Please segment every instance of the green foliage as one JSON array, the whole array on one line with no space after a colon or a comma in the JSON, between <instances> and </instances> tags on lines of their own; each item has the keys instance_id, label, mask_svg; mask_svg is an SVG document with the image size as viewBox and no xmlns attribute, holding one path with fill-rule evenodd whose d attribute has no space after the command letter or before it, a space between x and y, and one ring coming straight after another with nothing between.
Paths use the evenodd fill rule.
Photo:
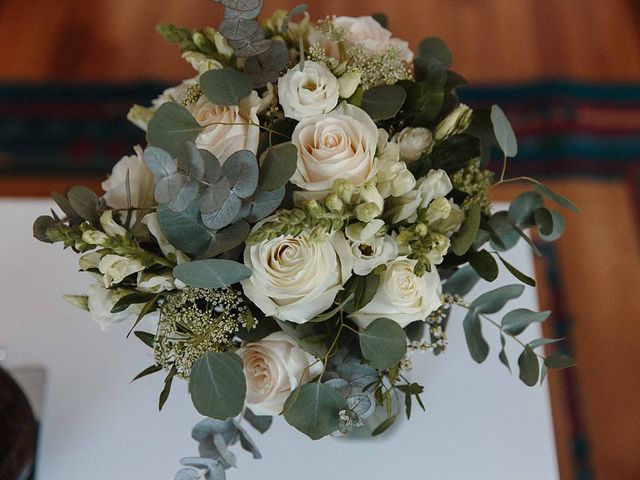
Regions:
<instances>
[{"instance_id":1,"label":"green foliage","mask_svg":"<svg viewBox=\"0 0 640 480\"><path fill-rule=\"evenodd\" d=\"M136 292L124 296L119 299L113 306L110 313L118 313L123 311L127 309L130 305L146 303L157 296L151 293L140 292Z\"/></svg>"},{"instance_id":2,"label":"green foliage","mask_svg":"<svg viewBox=\"0 0 640 480\"><path fill-rule=\"evenodd\" d=\"M148 124L147 140L150 145L158 147L164 150L174 157L177 157L179 150L185 141L194 141L203 128L185 107L173 102L166 102L160 106Z\"/></svg>"},{"instance_id":3,"label":"green foliage","mask_svg":"<svg viewBox=\"0 0 640 480\"><path fill-rule=\"evenodd\" d=\"M191 397L195 407L200 414L213 418L221 420L238 415L243 408L246 392L246 382L240 357L234 353L226 352L207 352L199 359L195 363L191 371L189 386Z\"/></svg>"},{"instance_id":4,"label":"green foliage","mask_svg":"<svg viewBox=\"0 0 640 480\"><path fill-rule=\"evenodd\" d=\"M550 356L545 359L544 363L547 368L552 369L563 369L572 367L576 365L576 361L572 358L568 356L563 354L558 353Z\"/></svg>"},{"instance_id":5,"label":"green foliage","mask_svg":"<svg viewBox=\"0 0 640 480\"><path fill-rule=\"evenodd\" d=\"M385 369L390 368L399 363L406 353L407 347L407 340L405 332L397 323L385 318L380 318L375 320L359 334L359 342L363 357L373 366L378 369Z\"/></svg>"},{"instance_id":6,"label":"green foliage","mask_svg":"<svg viewBox=\"0 0 640 480\"><path fill-rule=\"evenodd\" d=\"M157 218L161 228L170 243L178 249L192 256L197 256L205 250L211 241L212 237L212 233L207 229L201 221L197 205L194 203L186 209L180 212L174 212L167 206L163 205L159 205L157 209Z\"/></svg>"},{"instance_id":7,"label":"green foliage","mask_svg":"<svg viewBox=\"0 0 640 480\"><path fill-rule=\"evenodd\" d=\"M407 97L404 108L407 116L413 126L417 126L432 127L442 108L445 96L444 89L446 81L446 71L441 69L431 73L424 81L418 83L410 80L403 80L396 84L403 87L407 93Z\"/></svg>"},{"instance_id":8,"label":"green foliage","mask_svg":"<svg viewBox=\"0 0 640 480\"><path fill-rule=\"evenodd\" d=\"M177 372L175 368L172 368L167 375L164 381L164 385L163 389L160 394L159 398L158 407L160 412L168 399L170 392L173 380Z\"/></svg>"},{"instance_id":9,"label":"green foliage","mask_svg":"<svg viewBox=\"0 0 640 480\"><path fill-rule=\"evenodd\" d=\"M141 331L136 331L135 330L134 335L138 338L146 345L152 348L153 348L155 339L154 335L150 333Z\"/></svg>"},{"instance_id":10,"label":"green foliage","mask_svg":"<svg viewBox=\"0 0 640 480\"><path fill-rule=\"evenodd\" d=\"M521 285L514 284L501 287L483 294L474 300L471 304L471 309L479 313L484 313L489 314L497 312L503 308L508 301L520 297L524 291L524 287Z\"/></svg>"},{"instance_id":11,"label":"green foliage","mask_svg":"<svg viewBox=\"0 0 640 480\"><path fill-rule=\"evenodd\" d=\"M454 172L464 167L473 159L480 155L480 142L478 138L467 133L459 133L450 136L435 146L430 156L432 164L432 168L439 169L443 169L449 173Z\"/></svg>"},{"instance_id":12,"label":"green foliage","mask_svg":"<svg viewBox=\"0 0 640 480\"><path fill-rule=\"evenodd\" d=\"M406 91L399 85L380 85L371 88L364 93L360 107L375 121L392 119L397 115L405 102L407 95Z\"/></svg>"},{"instance_id":13,"label":"green foliage","mask_svg":"<svg viewBox=\"0 0 640 480\"><path fill-rule=\"evenodd\" d=\"M491 282L497 278L499 271L498 266L493 256L485 250L481 250L473 253L469 260L471 267L485 280Z\"/></svg>"},{"instance_id":14,"label":"green foliage","mask_svg":"<svg viewBox=\"0 0 640 480\"><path fill-rule=\"evenodd\" d=\"M54 243L54 240L50 239L47 235L47 231L51 228L57 223L55 219L47 215L43 215L38 217L35 221L33 225L33 237L41 242L48 243Z\"/></svg>"},{"instance_id":15,"label":"green foliage","mask_svg":"<svg viewBox=\"0 0 640 480\"><path fill-rule=\"evenodd\" d=\"M476 285L480 278L474 269L470 266L465 266L460 268L455 272L444 282L443 289L443 293L456 294L463 296L470 292L472 288Z\"/></svg>"},{"instance_id":16,"label":"green foliage","mask_svg":"<svg viewBox=\"0 0 640 480\"><path fill-rule=\"evenodd\" d=\"M387 15L381 12L378 12L373 14L370 16L379 23L383 28L387 28L388 26L388 20Z\"/></svg>"},{"instance_id":17,"label":"green foliage","mask_svg":"<svg viewBox=\"0 0 640 480\"><path fill-rule=\"evenodd\" d=\"M251 277L251 270L241 263L229 260L215 259L208 259L184 263L176 266L173 271L174 276L186 284L193 287L214 289L219 288L223 288Z\"/></svg>"},{"instance_id":18,"label":"green foliage","mask_svg":"<svg viewBox=\"0 0 640 480\"><path fill-rule=\"evenodd\" d=\"M313 382L299 387L291 393L284 406L284 417L287 422L313 440L317 440L338 430L338 416L340 411L348 407L346 400L330 387L321 383Z\"/></svg>"},{"instance_id":19,"label":"green foliage","mask_svg":"<svg viewBox=\"0 0 640 480\"><path fill-rule=\"evenodd\" d=\"M260 169L258 188L263 191L274 191L284 187L291 177L295 172L297 164L297 147L291 143L286 143L268 149L265 156Z\"/></svg>"},{"instance_id":20,"label":"green foliage","mask_svg":"<svg viewBox=\"0 0 640 480\"><path fill-rule=\"evenodd\" d=\"M516 137L512 127L508 119L500 107L494 104L491 109L491 121L493 125L494 134L498 144L506 157L515 157L518 151L518 147Z\"/></svg>"},{"instance_id":21,"label":"green foliage","mask_svg":"<svg viewBox=\"0 0 640 480\"><path fill-rule=\"evenodd\" d=\"M379 435L383 433L389 429L395 422L397 416L394 415L387 418L382 422L373 430L371 435L374 437Z\"/></svg>"},{"instance_id":22,"label":"green foliage","mask_svg":"<svg viewBox=\"0 0 640 480\"><path fill-rule=\"evenodd\" d=\"M482 333L482 329L480 319L477 311L470 309L467 313L463 321L463 326L467 345L472 359L478 363L482 363L487 357L489 353L489 346Z\"/></svg>"},{"instance_id":23,"label":"green foliage","mask_svg":"<svg viewBox=\"0 0 640 480\"><path fill-rule=\"evenodd\" d=\"M424 58L433 61L437 61L445 68L450 68L452 63L452 55L446 44L438 37L427 37L421 41L418 47L418 57Z\"/></svg>"},{"instance_id":24,"label":"green foliage","mask_svg":"<svg viewBox=\"0 0 640 480\"><path fill-rule=\"evenodd\" d=\"M81 218L94 224L99 224L99 199L93 190L83 186L72 186L67 193L67 198L70 206Z\"/></svg>"},{"instance_id":25,"label":"green foliage","mask_svg":"<svg viewBox=\"0 0 640 480\"><path fill-rule=\"evenodd\" d=\"M524 331L527 327L533 323L540 323L545 321L549 316L551 311L537 312L522 308L521 309L517 309L510 312L505 315L502 320L502 330L512 335L518 335Z\"/></svg>"},{"instance_id":26,"label":"green foliage","mask_svg":"<svg viewBox=\"0 0 640 480\"><path fill-rule=\"evenodd\" d=\"M353 313L361 309L371 301L375 295L379 287L380 279L378 275L372 272L366 276L354 275L345 283L344 288L339 294L340 302L347 302L344 306L344 311L348 313ZM350 297L351 301L347 301Z\"/></svg>"},{"instance_id":27,"label":"green foliage","mask_svg":"<svg viewBox=\"0 0 640 480\"><path fill-rule=\"evenodd\" d=\"M481 208L479 204L475 203L467 210L466 218L460 229L451 241L451 246L452 250L456 255L461 256L465 254L472 245L477 236L481 218Z\"/></svg>"},{"instance_id":28,"label":"green foliage","mask_svg":"<svg viewBox=\"0 0 640 480\"><path fill-rule=\"evenodd\" d=\"M500 254L496 252L496 254L500 260L510 273L519 280L525 284L534 287L536 286L536 281L519 270L514 266L505 260Z\"/></svg>"},{"instance_id":29,"label":"green foliage","mask_svg":"<svg viewBox=\"0 0 640 480\"><path fill-rule=\"evenodd\" d=\"M269 416L256 415L247 407L244 412L244 419L254 428L261 433L265 433L270 427L273 421L273 417Z\"/></svg>"},{"instance_id":30,"label":"green foliage","mask_svg":"<svg viewBox=\"0 0 640 480\"><path fill-rule=\"evenodd\" d=\"M536 183L534 187L543 194L558 204L567 209L576 213L580 212L579 208L575 204L565 197L555 192L548 187L540 183Z\"/></svg>"},{"instance_id":31,"label":"green foliage","mask_svg":"<svg viewBox=\"0 0 640 480\"><path fill-rule=\"evenodd\" d=\"M538 382L540 370L538 358L534 351L529 346L525 346L524 350L518 359L518 364L520 371L519 378L528 386L535 386Z\"/></svg>"},{"instance_id":32,"label":"green foliage","mask_svg":"<svg viewBox=\"0 0 640 480\"><path fill-rule=\"evenodd\" d=\"M200 77L200 85L205 96L215 105L238 105L242 99L250 95L252 88L252 83L250 77L241 72L233 69L214 69L203 73Z\"/></svg>"},{"instance_id":33,"label":"green foliage","mask_svg":"<svg viewBox=\"0 0 640 480\"><path fill-rule=\"evenodd\" d=\"M197 259L205 259L212 258L231 250L241 245L247 238L250 232L250 226L246 221L241 220L225 228L216 232L215 233L208 248Z\"/></svg>"}]
</instances>

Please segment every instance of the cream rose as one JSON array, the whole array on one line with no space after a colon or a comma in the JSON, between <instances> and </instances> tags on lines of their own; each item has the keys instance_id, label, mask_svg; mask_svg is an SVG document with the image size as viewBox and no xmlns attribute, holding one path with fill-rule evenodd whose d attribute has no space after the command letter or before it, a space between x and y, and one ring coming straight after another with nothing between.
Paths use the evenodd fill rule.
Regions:
<instances>
[{"instance_id":1,"label":"cream rose","mask_svg":"<svg viewBox=\"0 0 640 480\"><path fill-rule=\"evenodd\" d=\"M423 276L419 277L414 274L414 267L418 261L401 256L387 265L388 269L380 274L380 285L378 291L371 301L351 317L361 328L365 328L373 321L378 318L389 318L403 327L414 321L425 320L427 316L441 305L440 297L442 290L440 278L436 268L432 268L431 272L425 272Z\"/></svg>"},{"instance_id":2,"label":"cream rose","mask_svg":"<svg viewBox=\"0 0 640 480\"><path fill-rule=\"evenodd\" d=\"M131 206L138 208L143 208L155 206L154 191L154 175L147 167L143 158L143 152L140 146L135 146L135 155L122 157L114 166L110 175L106 180L102 182L102 188L105 192L103 197L109 207L116 209L123 209L128 207L126 180L128 171L131 195Z\"/></svg>"},{"instance_id":3,"label":"cream rose","mask_svg":"<svg viewBox=\"0 0 640 480\"><path fill-rule=\"evenodd\" d=\"M292 136L292 141L298 150L297 170L291 179L292 182L305 190L322 191L329 190L336 179L343 179L355 185L360 185L375 175L377 163L375 157L378 135L377 127L371 118L359 108L344 102L330 113L303 119L296 127Z\"/></svg>"},{"instance_id":4,"label":"cream rose","mask_svg":"<svg viewBox=\"0 0 640 480\"><path fill-rule=\"evenodd\" d=\"M98 265L98 269L103 275L104 287L110 287L123 281L127 276L141 271L145 269L145 267L139 260L118 255L110 254L103 256Z\"/></svg>"},{"instance_id":5,"label":"cream rose","mask_svg":"<svg viewBox=\"0 0 640 480\"><path fill-rule=\"evenodd\" d=\"M340 87L337 79L323 63L305 60L303 72L297 66L293 67L283 76L278 80L278 94L280 103L283 108L285 116L299 121L311 116L327 113L334 109L338 103Z\"/></svg>"},{"instance_id":6,"label":"cream rose","mask_svg":"<svg viewBox=\"0 0 640 480\"><path fill-rule=\"evenodd\" d=\"M414 55L406 41L393 37L391 32L383 27L373 18L369 16L353 17L342 16L336 17L333 21L335 26L344 30L346 35L345 43L347 48L360 44L369 55L385 52L391 48L396 48L405 62L409 63L413 61ZM310 32L308 40L311 45L317 43L323 47L328 55L336 58L340 58L340 52L337 44L329 39L317 29Z\"/></svg>"},{"instance_id":7,"label":"cream rose","mask_svg":"<svg viewBox=\"0 0 640 480\"><path fill-rule=\"evenodd\" d=\"M195 143L199 148L207 150L216 156L221 164L232 154L240 150L248 150L256 154L259 141L259 121L257 115L262 100L254 90L249 96L240 101L238 106L224 106L214 105L203 95L190 109L194 117L204 128L197 138Z\"/></svg>"},{"instance_id":8,"label":"cream rose","mask_svg":"<svg viewBox=\"0 0 640 480\"><path fill-rule=\"evenodd\" d=\"M400 153L402 159L409 163L418 160L431 144L433 140L433 135L428 129L420 127L416 128L407 127L393 136L392 141L399 145Z\"/></svg>"},{"instance_id":9,"label":"cream rose","mask_svg":"<svg viewBox=\"0 0 640 480\"><path fill-rule=\"evenodd\" d=\"M266 315L300 324L308 321L331 306L336 296L350 275L352 267L343 236L338 236L322 241L313 241L306 232L296 236L282 236L253 245L247 245L244 254L244 264L253 271L251 277L242 282L244 293ZM258 228L265 222L261 222L253 228Z\"/></svg>"},{"instance_id":10,"label":"cream rose","mask_svg":"<svg viewBox=\"0 0 640 480\"><path fill-rule=\"evenodd\" d=\"M398 256L398 247L394 239L388 235L379 235L380 231L385 224L383 220L377 219L366 224L360 223L350 225L346 228L345 233L353 259L353 271L358 275L367 275L378 266L384 264Z\"/></svg>"},{"instance_id":11,"label":"cream rose","mask_svg":"<svg viewBox=\"0 0 640 480\"><path fill-rule=\"evenodd\" d=\"M305 384L321 373L322 369L322 363L296 345L295 341L282 332L275 332L256 343L249 343L237 351L242 360L247 385L246 404L256 415L277 415L281 413L285 402L292 391L300 384Z\"/></svg>"}]
</instances>

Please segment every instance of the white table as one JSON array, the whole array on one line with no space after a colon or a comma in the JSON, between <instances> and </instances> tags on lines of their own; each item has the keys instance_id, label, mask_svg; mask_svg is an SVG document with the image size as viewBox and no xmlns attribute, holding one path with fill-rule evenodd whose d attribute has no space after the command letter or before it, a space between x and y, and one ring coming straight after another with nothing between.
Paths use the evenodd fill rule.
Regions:
<instances>
[{"instance_id":1,"label":"white table","mask_svg":"<svg viewBox=\"0 0 640 480\"><path fill-rule=\"evenodd\" d=\"M182 381L175 381L170 399L161 413L156 408L163 377L154 375L130 384L132 377L152 363L150 350L135 338L125 340L126 326L102 332L89 316L63 301L63 293L85 293L90 280L88 275L77 273L77 260L71 251L61 254L59 247L39 243L30 237L33 218L48 211L51 201L1 199L0 212L0 348L6 351L5 367L41 366L47 371L38 465L38 480L98 479L172 479L181 457L196 455L197 449L189 434L192 426L199 420ZM498 334L485 324L484 329L493 351L484 365L476 365L467 354L459 311L449 323L449 350L443 355L415 354L412 376L425 386L426 413L415 409L411 420L381 439L359 441L328 438L314 443L277 418L267 435L254 434L264 458L255 462L243 451L239 456L239 469L228 472L230 480L257 479L357 479L380 480L407 478L459 480L553 480L558 478L556 457L547 386L530 389L508 373L497 359ZM521 242L506 258L527 273L532 275L532 258L527 246ZM528 287L517 306L536 309L535 290ZM495 284L514 283L507 272ZM539 336L539 328L531 328L528 337ZM518 354L515 348L510 351L513 365Z\"/></svg>"}]
</instances>

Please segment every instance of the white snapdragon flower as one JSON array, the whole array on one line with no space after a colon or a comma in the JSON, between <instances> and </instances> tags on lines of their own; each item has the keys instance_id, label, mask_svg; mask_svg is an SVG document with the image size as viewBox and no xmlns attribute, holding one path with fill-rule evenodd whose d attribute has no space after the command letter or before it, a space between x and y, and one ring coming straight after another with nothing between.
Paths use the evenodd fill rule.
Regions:
<instances>
[{"instance_id":1,"label":"white snapdragon flower","mask_svg":"<svg viewBox=\"0 0 640 480\"><path fill-rule=\"evenodd\" d=\"M312 240L308 234L304 232L297 236L282 236L245 247L244 264L253 271L251 277L242 282L244 293L266 315L300 324L305 323L331 306L337 294L351 275L352 266L347 244L342 236L337 235L324 241ZM254 229L259 228L268 219L257 224Z\"/></svg>"},{"instance_id":2,"label":"white snapdragon flower","mask_svg":"<svg viewBox=\"0 0 640 480\"><path fill-rule=\"evenodd\" d=\"M257 342L249 343L245 345L236 352L242 359L247 386L246 404L256 415L277 415L281 413L285 402L291 393L298 385L307 383L322 372L322 363L314 357L297 346L294 340L283 332L275 332Z\"/></svg>"},{"instance_id":3,"label":"white snapdragon flower","mask_svg":"<svg viewBox=\"0 0 640 480\"><path fill-rule=\"evenodd\" d=\"M114 221L113 216L113 210L107 210L100 216L100 223L104 231L109 237L122 236L126 235L127 230L123 227Z\"/></svg>"},{"instance_id":4,"label":"white snapdragon flower","mask_svg":"<svg viewBox=\"0 0 640 480\"><path fill-rule=\"evenodd\" d=\"M120 289L106 289L103 285L96 283L90 287L87 302L88 309L92 317L99 325L102 330L104 330L113 324L126 320L131 316L139 313L140 305L131 305L121 312L113 313L111 311L116 302L121 298L133 292Z\"/></svg>"},{"instance_id":5,"label":"white snapdragon flower","mask_svg":"<svg viewBox=\"0 0 640 480\"><path fill-rule=\"evenodd\" d=\"M384 221L380 219L375 219L367 224L359 223L349 225L345 230L345 234L350 248L349 250L353 258L353 270L355 274L363 276L369 274L378 266L386 263L397 257L398 253L398 247L394 239L388 235L379 235L379 233L384 226Z\"/></svg>"},{"instance_id":6,"label":"white snapdragon flower","mask_svg":"<svg viewBox=\"0 0 640 480\"><path fill-rule=\"evenodd\" d=\"M444 170L430 170L426 177L419 178L415 189L397 198L391 199L385 211L386 217L393 223L399 223L406 220L411 223L415 223L418 208L427 208L435 198L447 195L453 189L450 179Z\"/></svg>"},{"instance_id":7,"label":"white snapdragon flower","mask_svg":"<svg viewBox=\"0 0 640 480\"><path fill-rule=\"evenodd\" d=\"M350 316L361 328L365 328L377 318L388 318L403 327L414 321L423 320L441 305L440 296L442 289L440 278L436 268L432 268L431 272L425 272L422 277L415 275L414 270L417 261L403 257L399 257L387 264L387 269L380 274L380 286L372 300L360 310Z\"/></svg>"},{"instance_id":8,"label":"white snapdragon flower","mask_svg":"<svg viewBox=\"0 0 640 480\"><path fill-rule=\"evenodd\" d=\"M283 76L278 80L278 96L286 117L300 121L311 116L327 113L334 109L338 105L340 87L337 79L323 62L305 61L303 72L298 66L294 66Z\"/></svg>"},{"instance_id":9,"label":"white snapdragon flower","mask_svg":"<svg viewBox=\"0 0 640 480\"><path fill-rule=\"evenodd\" d=\"M138 272L137 281L138 289L145 292L156 293L161 293L161 292L174 290L177 288L181 288L184 284L178 280L175 279L172 274L168 272L159 274L140 272Z\"/></svg>"},{"instance_id":10,"label":"white snapdragon flower","mask_svg":"<svg viewBox=\"0 0 640 480\"><path fill-rule=\"evenodd\" d=\"M104 287L110 287L123 281L127 276L144 270L145 266L138 259L118 255L108 254L103 256L98 265L98 269L103 275Z\"/></svg>"},{"instance_id":11,"label":"white snapdragon flower","mask_svg":"<svg viewBox=\"0 0 640 480\"><path fill-rule=\"evenodd\" d=\"M389 133L380 128L377 145L378 169L376 176L377 187L380 193L384 198L401 196L411 191L415 187L416 183L415 177L408 169L406 163L400 160L400 148L398 144L393 142L388 141Z\"/></svg>"},{"instance_id":12,"label":"white snapdragon flower","mask_svg":"<svg viewBox=\"0 0 640 480\"><path fill-rule=\"evenodd\" d=\"M290 181L305 190L316 191L325 191L330 189L335 180L343 179L357 186L372 178L377 171L375 155L378 132L376 125L366 112L343 101L336 109L329 113L303 119L296 127L292 136L292 142L298 149L297 169Z\"/></svg>"}]
</instances>

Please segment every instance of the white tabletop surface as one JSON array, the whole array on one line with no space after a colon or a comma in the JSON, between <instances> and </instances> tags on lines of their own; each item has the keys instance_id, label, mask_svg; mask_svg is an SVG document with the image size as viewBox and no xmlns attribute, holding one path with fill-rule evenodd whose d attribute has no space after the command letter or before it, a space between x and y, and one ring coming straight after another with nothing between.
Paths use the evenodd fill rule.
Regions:
<instances>
[{"instance_id":1,"label":"white tabletop surface","mask_svg":"<svg viewBox=\"0 0 640 480\"><path fill-rule=\"evenodd\" d=\"M0 199L0 348L6 352L5 368L44 367L46 374L37 480L102 479L170 480L179 467L179 458L197 454L197 445L190 437L190 429L200 418L190 402L184 382L175 381L171 396L162 412L157 411L157 399L162 386L162 376L154 375L130 384L136 374L153 363L149 349L133 337L125 341L125 325L102 332L86 313L76 309L62 300L61 295L86 293L91 276L77 272L77 259L72 252L31 239L31 225L36 216L47 213L52 201ZM484 332L492 348L490 358L482 365L475 364L468 354L461 325L462 313L458 311L449 322L449 349L444 355L415 354L411 377L426 386L423 399L428 411L414 410L411 420L384 438L361 441L328 438L314 443L277 418L267 435L254 434L264 458L256 461L239 452L238 469L228 472L228 479L295 480L356 479L381 480L404 478L460 480L557 480L557 465L547 387L528 388L508 373L498 360L499 337L490 325L484 325ZM527 273L532 274L532 258L527 246L521 242L506 258ZM537 303L534 289L526 288L524 295L510 306L536 309ZM493 286L516 282L505 272ZM539 328L529 328L526 337L540 336ZM511 344L512 365L516 363L518 350ZM480 287L469 298L482 292Z\"/></svg>"}]
</instances>

